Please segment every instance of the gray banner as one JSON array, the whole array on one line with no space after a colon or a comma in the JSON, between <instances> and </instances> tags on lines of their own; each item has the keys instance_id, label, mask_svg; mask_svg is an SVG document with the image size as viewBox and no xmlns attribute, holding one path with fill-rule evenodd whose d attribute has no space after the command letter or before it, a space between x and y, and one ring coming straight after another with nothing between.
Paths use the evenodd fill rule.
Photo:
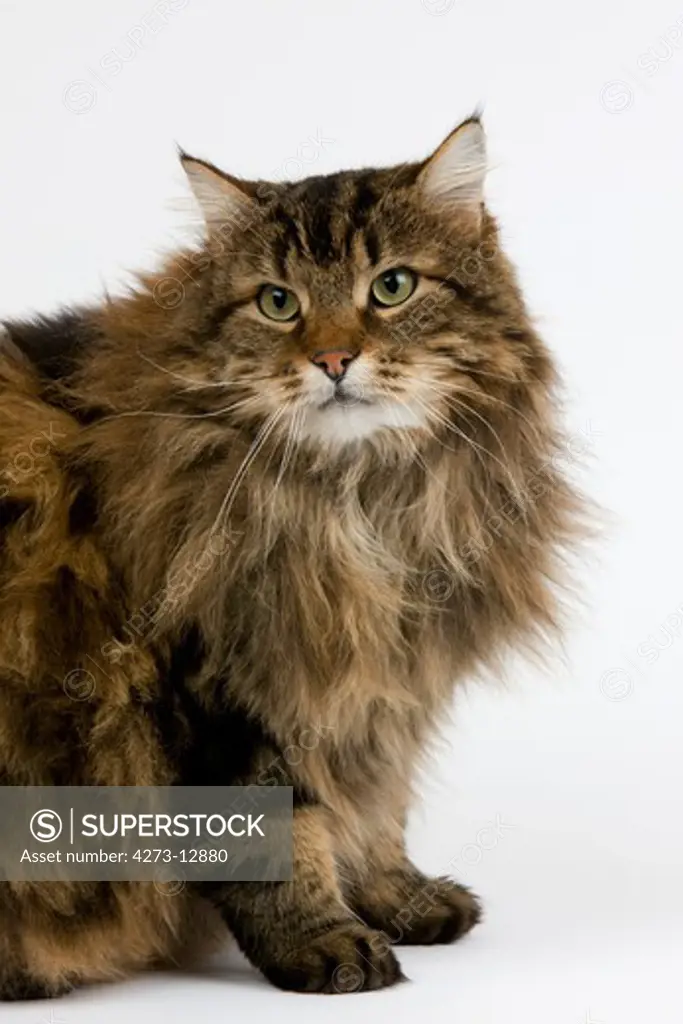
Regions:
<instances>
[{"instance_id":1,"label":"gray banner","mask_svg":"<svg viewBox=\"0 0 683 1024\"><path fill-rule=\"evenodd\" d=\"M0 787L0 881L111 880L151 881L170 887L188 881L280 881L292 878L292 788L270 786L224 787Z\"/></svg>"}]
</instances>

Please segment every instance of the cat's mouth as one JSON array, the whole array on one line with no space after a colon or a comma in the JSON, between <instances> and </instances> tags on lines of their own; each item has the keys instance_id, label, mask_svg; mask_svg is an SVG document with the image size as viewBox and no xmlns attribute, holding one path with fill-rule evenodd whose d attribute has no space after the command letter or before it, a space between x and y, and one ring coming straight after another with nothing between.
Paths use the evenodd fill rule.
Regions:
<instances>
[{"instance_id":1,"label":"cat's mouth","mask_svg":"<svg viewBox=\"0 0 683 1024\"><path fill-rule=\"evenodd\" d=\"M335 407L348 408L363 406L367 407L375 404L363 394L361 388L350 385L338 384L335 389L334 394L321 403L319 403L317 408L322 411Z\"/></svg>"},{"instance_id":2,"label":"cat's mouth","mask_svg":"<svg viewBox=\"0 0 683 1024\"><path fill-rule=\"evenodd\" d=\"M305 376L299 408L303 407L303 417L296 428L300 437L315 440L329 446L341 446L368 438L378 431L421 428L426 423L423 404L395 397L375 381L371 373L360 373L357 361L348 373L334 382L313 367Z\"/></svg>"}]
</instances>

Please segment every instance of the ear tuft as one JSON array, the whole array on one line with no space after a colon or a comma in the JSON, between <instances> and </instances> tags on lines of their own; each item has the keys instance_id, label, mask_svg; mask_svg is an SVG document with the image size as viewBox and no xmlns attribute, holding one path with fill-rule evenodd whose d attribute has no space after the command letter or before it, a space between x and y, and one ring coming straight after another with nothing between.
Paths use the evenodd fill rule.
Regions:
<instances>
[{"instance_id":1,"label":"ear tuft","mask_svg":"<svg viewBox=\"0 0 683 1024\"><path fill-rule=\"evenodd\" d=\"M426 162L419 177L425 195L445 207L468 208L479 216L483 199L483 187L487 165L486 142L484 131L478 118L471 118L464 122L453 131Z\"/></svg>"},{"instance_id":2,"label":"ear tuft","mask_svg":"<svg viewBox=\"0 0 683 1024\"><path fill-rule=\"evenodd\" d=\"M247 189L246 183L242 183L237 179L222 172L208 162L192 157L181 150L179 156L190 185L208 226L237 220L248 216L248 212L254 201Z\"/></svg>"}]
</instances>

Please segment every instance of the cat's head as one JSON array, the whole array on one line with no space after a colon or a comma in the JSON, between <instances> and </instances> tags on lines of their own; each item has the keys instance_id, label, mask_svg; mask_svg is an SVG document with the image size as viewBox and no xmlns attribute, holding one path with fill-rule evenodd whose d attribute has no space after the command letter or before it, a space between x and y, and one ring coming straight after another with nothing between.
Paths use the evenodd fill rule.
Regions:
<instances>
[{"instance_id":1,"label":"cat's head","mask_svg":"<svg viewBox=\"0 0 683 1024\"><path fill-rule=\"evenodd\" d=\"M235 423L288 432L297 442L338 448L382 437L428 437L469 418L506 385L550 374L542 346L530 329L513 273L500 249L495 223L483 204L486 153L484 133L477 117L462 123L426 161L387 169L350 171L288 183L249 182L235 178L202 161L183 154L182 162L206 221L207 239L185 286L201 296L200 359L174 363L177 376L208 383Z\"/></svg>"}]
</instances>

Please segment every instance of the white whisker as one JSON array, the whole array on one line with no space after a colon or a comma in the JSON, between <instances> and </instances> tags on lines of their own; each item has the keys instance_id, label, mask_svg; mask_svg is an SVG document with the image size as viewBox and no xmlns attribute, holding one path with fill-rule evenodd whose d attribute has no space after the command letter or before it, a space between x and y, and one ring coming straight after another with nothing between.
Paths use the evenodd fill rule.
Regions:
<instances>
[{"instance_id":1,"label":"white whisker","mask_svg":"<svg viewBox=\"0 0 683 1024\"><path fill-rule=\"evenodd\" d=\"M250 467L272 433L279 421L286 412L286 408L283 406L270 416L262 426L237 472L222 502L213 525L209 533L208 543L222 525L221 521L229 516L236 494Z\"/></svg>"}]
</instances>

